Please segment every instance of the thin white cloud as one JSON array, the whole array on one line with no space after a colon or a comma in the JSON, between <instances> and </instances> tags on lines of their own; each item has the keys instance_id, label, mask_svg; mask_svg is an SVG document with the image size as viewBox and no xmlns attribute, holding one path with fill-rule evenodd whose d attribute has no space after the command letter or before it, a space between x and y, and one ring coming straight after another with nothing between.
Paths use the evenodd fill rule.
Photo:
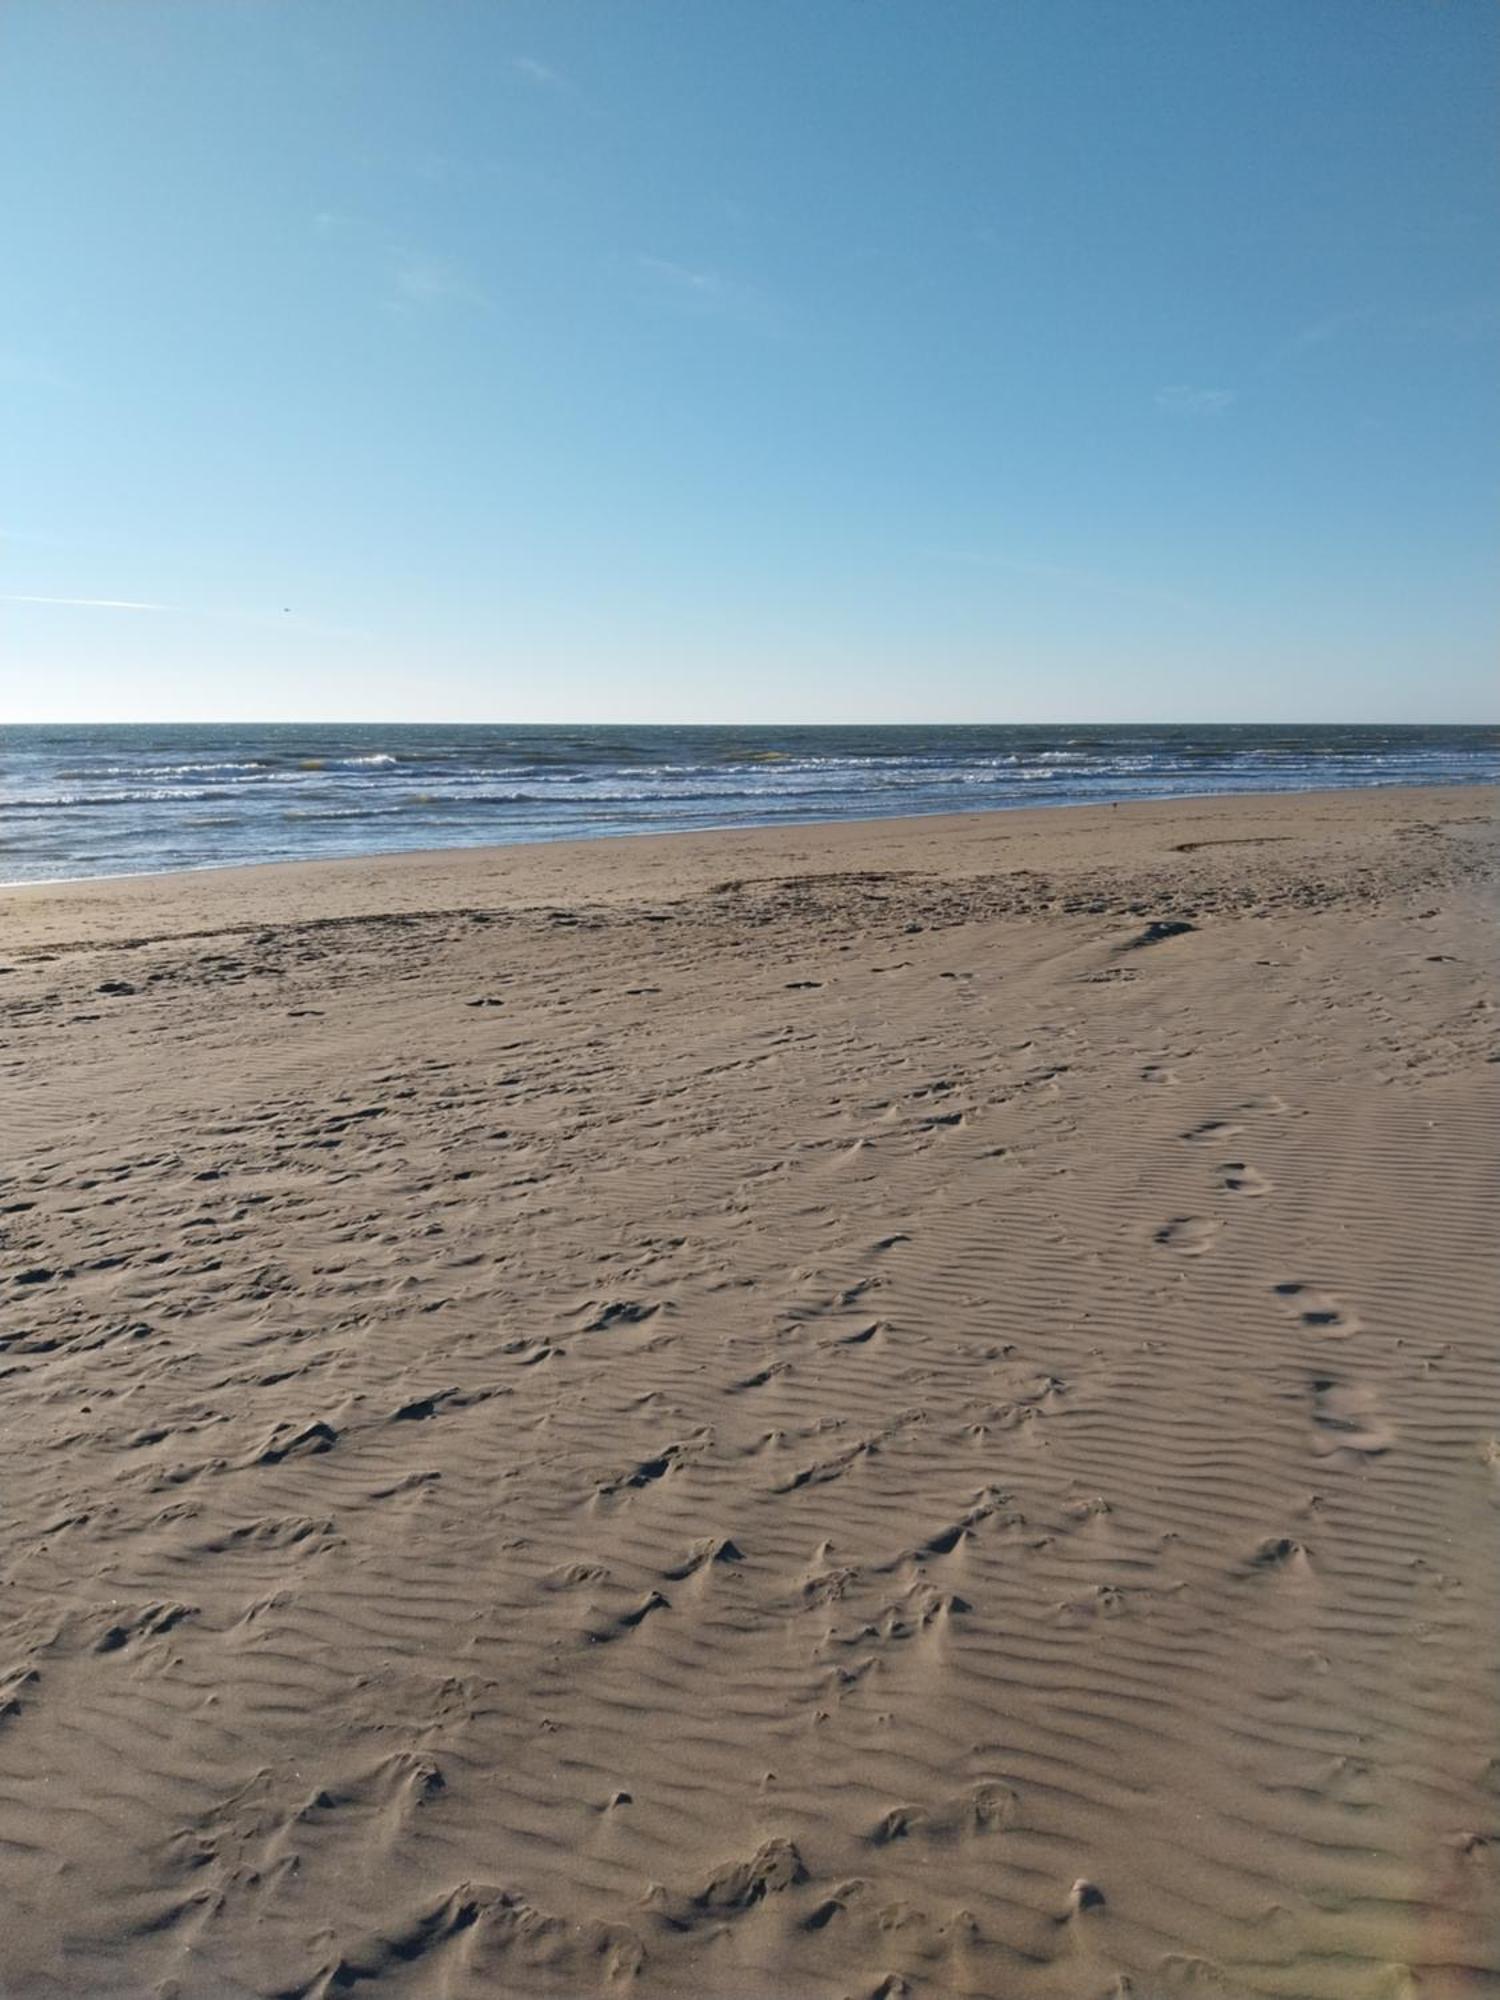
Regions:
<instances>
[{"instance_id":1,"label":"thin white cloud","mask_svg":"<svg viewBox=\"0 0 1500 2000\"><path fill-rule=\"evenodd\" d=\"M563 84L565 80L559 72L537 58L527 55L514 57L512 65L517 72L539 87L554 88Z\"/></svg>"},{"instance_id":2,"label":"thin white cloud","mask_svg":"<svg viewBox=\"0 0 1500 2000\"><path fill-rule=\"evenodd\" d=\"M654 256L641 255L636 258L637 267L649 277L679 296L716 304L724 301L730 294L731 288L726 280L712 270L692 267Z\"/></svg>"},{"instance_id":3,"label":"thin white cloud","mask_svg":"<svg viewBox=\"0 0 1500 2000\"><path fill-rule=\"evenodd\" d=\"M317 210L312 217L312 226L318 235L331 238L348 236L356 237L368 234L371 226L358 217L334 210Z\"/></svg>"},{"instance_id":4,"label":"thin white cloud","mask_svg":"<svg viewBox=\"0 0 1500 2000\"><path fill-rule=\"evenodd\" d=\"M637 253L630 261L641 294L646 301L683 314L719 319L770 334L785 331L785 312L754 285L727 275L712 267L692 265L651 254Z\"/></svg>"},{"instance_id":5,"label":"thin white cloud","mask_svg":"<svg viewBox=\"0 0 1500 2000\"><path fill-rule=\"evenodd\" d=\"M449 302L478 305L487 303L487 294L451 259L417 252L403 252L397 258L391 276L398 303L413 306L434 306Z\"/></svg>"},{"instance_id":6,"label":"thin white cloud","mask_svg":"<svg viewBox=\"0 0 1500 2000\"><path fill-rule=\"evenodd\" d=\"M1276 367L1299 354L1325 345L1337 339L1366 316L1358 312L1342 312L1328 315L1301 328L1273 352L1264 365L1268 367Z\"/></svg>"},{"instance_id":7,"label":"thin white cloud","mask_svg":"<svg viewBox=\"0 0 1500 2000\"><path fill-rule=\"evenodd\" d=\"M439 309L448 305L487 306L491 300L481 285L454 259L406 243L385 233L377 224L360 217L327 210L317 212L311 220L315 234L332 243L342 244L363 255L375 267L384 290L383 305L396 313Z\"/></svg>"},{"instance_id":8,"label":"thin white cloud","mask_svg":"<svg viewBox=\"0 0 1500 2000\"><path fill-rule=\"evenodd\" d=\"M1179 384L1161 388L1156 393L1156 406L1169 414L1193 417L1215 416L1222 413L1236 401L1236 391Z\"/></svg>"},{"instance_id":9,"label":"thin white cloud","mask_svg":"<svg viewBox=\"0 0 1500 2000\"><path fill-rule=\"evenodd\" d=\"M318 638L345 640L370 640L374 635L366 630L324 622L321 618L303 616L287 607L256 609L184 605L152 601L57 596L36 594L0 593L0 604L20 604L139 613L170 613L189 619L244 626L285 639Z\"/></svg>"},{"instance_id":10,"label":"thin white cloud","mask_svg":"<svg viewBox=\"0 0 1500 2000\"><path fill-rule=\"evenodd\" d=\"M1273 350L1260 365L1262 373L1277 370L1302 355L1353 335L1411 344L1465 346L1491 340L1500 334L1500 301L1492 298L1439 307L1404 309L1362 307L1332 313L1301 328Z\"/></svg>"},{"instance_id":11,"label":"thin white cloud","mask_svg":"<svg viewBox=\"0 0 1500 2000\"><path fill-rule=\"evenodd\" d=\"M135 612L170 611L180 608L159 602L24 594L0 593L0 602L96 609L121 610Z\"/></svg>"}]
</instances>

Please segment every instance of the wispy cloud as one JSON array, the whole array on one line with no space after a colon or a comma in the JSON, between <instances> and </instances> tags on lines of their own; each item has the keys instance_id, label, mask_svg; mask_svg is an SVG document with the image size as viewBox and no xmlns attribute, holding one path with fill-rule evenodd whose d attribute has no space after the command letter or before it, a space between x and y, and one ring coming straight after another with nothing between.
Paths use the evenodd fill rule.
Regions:
<instances>
[{"instance_id":1,"label":"wispy cloud","mask_svg":"<svg viewBox=\"0 0 1500 2000\"><path fill-rule=\"evenodd\" d=\"M273 603L260 607L186 605L155 601L0 592L0 603L131 613L167 613L189 620L245 627L291 642L311 638L366 641L375 636L369 631L328 622L319 617L309 617Z\"/></svg>"},{"instance_id":2,"label":"wispy cloud","mask_svg":"<svg viewBox=\"0 0 1500 2000\"><path fill-rule=\"evenodd\" d=\"M340 210L320 209L312 216L312 226L319 236L332 239L366 238L375 233L374 226L366 218Z\"/></svg>"},{"instance_id":3,"label":"wispy cloud","mask_svg":"<svg viewBox=\"0 0 1500 2000\"><path fill-rule=\"evenodd\" d=\"M688 264L651 254L637 254L630 262L638 284L648 301L677 312L704 317L717 317L765 332L779 331L784 316L776 303L757 287L710 266Z\"/></svg>"},{"instance_id":4,"label":"wispy cloud","mask_svg":"<svg viewBox=\"0 0 1500 2000\"><path fill-rule=\"evenodd\" d=\"M1323 316L1298 330L1272 352L1263 365L1267 368L1274 368L1300 354L1328 344L1336 340L1365 316L1360 313L1347 311Z\"/></svg>"},{"instance_id":5,"label":"wispy cloud","mask_svg":"<svg viewBox=\"0 0 1500 2000\"><path fill-rule=\"evenodd\" d=\"M1500 337L1500 300L1484 299L1454 305L1397 309L1362 307L1333 312L1307 323L1274 348L1260 365L1263 373L1278 369L1302 355L1360 333L1403 344L1465 346Z\"/></svg>"},{"instance_id":6,"label":"wispy cloud","mask_svg":"<svg viewBox=\"0 0 1500 2000\"><path fill-rule=\"evenodd\" d=\"M536 57L528 55L520 55L513 58L512 65L515 71L537 86L543 88L557 88L564 84L565 80L561 73Z\"/></svg>"},{"instance_id":7,"label":"wispy cloud","mask_svg":"<svg viewBox=\"0 0 1500 2000\"><path fill-rule=\"evenodd\" d=\"M486 293L456 262L444 257L409 251L397 256L392 273L392 282L399 301L412 306L434 306L446 303L482 305L488 302Z\"/></svg>"},{"instance_id":8,"label":"wispy cloud","mask_svg":"<svg viewBox=\"0 0 1500 2000\"><path fill-rule=\"evenodd\" d=\"M484 307L491 302L484 288L456 259L410 244L385 232L380 226L364 218L333 211L319 211L313 218L313 230L323 240L344 245L366 257L376 274L386 309L395 312L413 312L453 306Z\"/></svg>"},{"instance_id":9,"label":"wispy cloud","mask_svg":"<svg viewBox=\"0 0 1500 2000\"><path fill-rule=\"evenodd\" d=\"M160 602L26 594L0 593L0 602L136 612L160 612L177 610L181 608Z\"/></svg>"},{"instance_id":10,"label":"wispy cloud","mask_svg":"<svg viewBox=\"0 0 1500 2000\"><path fill-rule=\"evenodd\" d=\"M1191 417L1209 417L1221 414L1236 401L1236 391L1179 384L1162 387L1156 392L1155 401L1158 408L1171 415Z\"/></svg>"},{"instance_id":11,"label":"wispy cloud","mask_svg":"<svg viewBox=\"0 0 1500 2000\"><path fill-rule=\"evenodd\" d=\"M721 275L709 269L691 267L660 257L641 255L636 258L637 268L649 278L680 297L715 305L723 303L731 294L731 285Z\"/></svg>"}]
</instances>

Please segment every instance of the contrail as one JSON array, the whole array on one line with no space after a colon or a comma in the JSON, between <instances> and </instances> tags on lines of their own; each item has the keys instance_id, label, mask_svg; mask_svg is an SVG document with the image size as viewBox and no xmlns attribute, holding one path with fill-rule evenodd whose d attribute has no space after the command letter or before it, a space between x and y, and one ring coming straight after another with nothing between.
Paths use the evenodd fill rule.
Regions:
<instances>
[{"instance_id":1,"label":"contrail","mask_svg":"<svg viewBox=\"0 0 1500 2000\"><path fill-rule=\"evenodd\" d=\"M0 602L94 608L120 609L130 611L166 611L176 608L162 603L141 601L19 594L0 594Z\"/></svg>"}]
</instances>

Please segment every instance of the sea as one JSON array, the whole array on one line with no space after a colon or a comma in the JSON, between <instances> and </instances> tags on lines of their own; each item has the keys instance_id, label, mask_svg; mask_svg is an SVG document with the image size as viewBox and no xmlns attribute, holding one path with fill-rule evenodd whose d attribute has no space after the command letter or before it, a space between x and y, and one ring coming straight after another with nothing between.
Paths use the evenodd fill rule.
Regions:
<instances>
[{"instance_id":1,"label":"sea","mask_svg":"<svg viewBox=\"0 0 1500 2000\"><path fill-rule=\"evenodd\" d=\"M1477 726L715 726L174 725L26 726L0 730L0 882L19 883L289 860L658 832L1253 792L1500 781L1500 728Z\"/></svg>"}]
</instances>

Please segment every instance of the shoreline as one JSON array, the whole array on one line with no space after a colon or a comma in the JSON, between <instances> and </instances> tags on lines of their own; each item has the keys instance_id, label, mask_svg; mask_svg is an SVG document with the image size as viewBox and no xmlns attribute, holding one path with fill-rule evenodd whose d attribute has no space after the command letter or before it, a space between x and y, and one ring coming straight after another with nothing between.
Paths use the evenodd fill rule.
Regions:
<instances>
[{"instance_id":1,"label":"shoreline","mask_svg":"<svg viewBox=\"0 0 1500 2000\"><path fill-rule=\"evenodd\" d=\"M61 889L102 882L123 882L272 868L299 868L322 864L371 865L404 859L517 851L538 847L579 847L605 842L786 833L841 826L870 827L892 821L943 821L1042 813L1159 810L1214 801L1229 803L1277 798L1293 800L1361 793L1487 792L1500 795L1500 782L1484 779L1427 784L1397 779L1339 786L1249 788L1201 792L1175 791L1150 797L1095 801L1074 799L939 809L728 822L701 826L632 827L605 834L542 834L533 839L363 850L348 853L193 863L178 867L113 871L95 874L0 882L0 895L29 890Z\"/></svg>"},{"instance_id":2,"label":"shoreline","mask_svg":"<svg viewBox=\"0 0 1500 2000\"><path fill-rule=\"evenodd\" d=\"M888 850L904 857L941 850L949 864L955 848L972 864L975 855L1006 844L1021 850L1049 847L1054 833L1071 842L1109 829L1111 839L1123 828L1131 841L1184 824L1378 824L1428 811L1500 824L1500 785L1338 787L1318 791L1188 795L1106 804L1060 804L697 829L213 865L192 868L0 884L0 907L23 919L48 907L59 920L72 910L182 905L229 893L271 917L278 892L293 890L317 905L395 897L394 907L418 909L433 892L462 886L510 902L527 892L564 896L571 886L612 901L667 883L683 894L706 885L721 862L759 854L765 861L834 864L860 851Z\"/></svg>"}]
</instances>

